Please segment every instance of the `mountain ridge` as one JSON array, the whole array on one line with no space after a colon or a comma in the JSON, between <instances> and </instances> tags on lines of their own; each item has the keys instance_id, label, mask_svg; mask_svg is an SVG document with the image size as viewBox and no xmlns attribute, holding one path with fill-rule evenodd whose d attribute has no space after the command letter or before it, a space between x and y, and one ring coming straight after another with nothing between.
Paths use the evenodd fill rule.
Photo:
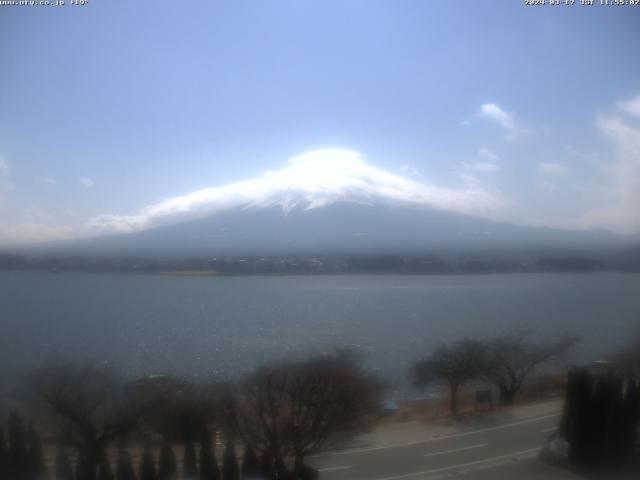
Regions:
<instances>
[{"instance_id":1,"label":"mountain ridge","mask_svg":"<svg viewBox=\"0 0 640 480\"><path fill-rule=\"evenodd\" d=\"M274 205L259 207L248 204L201 218L136 232L45 244L30 248L33 253L121 256L133 255L166 256L267 255L296 254L307 255L330 254L430 253L471 251L532 250L585 251L620 247L627 244L627 239L605 231L579 231L523 226L427 207L397 202L357 202L343 200L311 208L303 203L289 204L290 209Z\"/></svg>"}]
</instances>

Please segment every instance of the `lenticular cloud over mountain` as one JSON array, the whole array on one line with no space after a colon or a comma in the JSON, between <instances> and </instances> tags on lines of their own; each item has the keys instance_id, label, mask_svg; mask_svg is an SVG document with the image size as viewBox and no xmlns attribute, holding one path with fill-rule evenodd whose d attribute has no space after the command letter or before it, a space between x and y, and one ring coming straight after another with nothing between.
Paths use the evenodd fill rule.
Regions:
<instances>
[{"instance_id":1,"label":"lenticular cloud over mountain","mask_svg":"<svg viewBox=\"0 0 640 480\"><path fill-rule=\"evenodd\" d=\"M382 203L404 203L426 206L454 212L474 214L496 210L502 206L502 200L496 195L472 183L460 189L444 188L421 182L377 168L365 162L358 152L339 149L316 150L290 159L286 167L276 171L269 171L257 178L221 186L200 190L181 196L174 197L142 209L139 213L131 215L103 215L96 217L89 222L90 230L98 233L119 232L131 232L220 212L241 206L246 208L280 206L285 213L295 208L313 209L341 201L367 204Z\"/></svg>"}]
</instances>

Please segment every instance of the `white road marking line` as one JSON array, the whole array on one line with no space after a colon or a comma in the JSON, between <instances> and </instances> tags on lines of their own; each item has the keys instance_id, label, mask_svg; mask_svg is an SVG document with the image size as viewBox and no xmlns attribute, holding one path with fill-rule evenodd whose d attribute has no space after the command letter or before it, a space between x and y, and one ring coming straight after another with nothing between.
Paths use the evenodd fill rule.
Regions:
<instances>
[{"instance_id":1,"label":"white road marking line","mask_svg":"<svg viewBox=\"0 0 640 480\"><path fill-rule=\"evenodd\" d=\"M550 428L543 429L542 428L541 433L549 433L557 430L557 427L552 427Z\"/></svg>"},{"instance_id":2,"label":"white road marking line","mask_svg":"<svg viewBox=\"0 0 640 480\"><path fill-rule=\"evenodd\" d=\"M341 466L329 467L317 469L317 471L322 472L326 472L344 470L350 469L353 467L349 465L344 465L346 466Z\"/></svg>"},{"instance_id":3,"label":"white road marking line","mask_svg":"<svg viewBox=\"0 0 640 480\"><path fill-rule=\"evenodd\" d=\"M358 448L323 454L314 456L316 457L338 455L346 455L363 453L385 449L400 448L415 445L423 444L452 438L456 438L466 436L502 429L552 418L560 416L560 412L557 413L546 415L539 417L532 418L488 428L474 430L448 435L418 441L396 444L385 446L379 446L363 448Z\"/></svg>"},{"instance_id":4,"label":"white road marking line","mask_svg":"<svg viewBox=\"0 0 640 480\"><path fill-rule=\"evenodd\" d=\"M454 470L475 465L511 458L520 457L524 455L539 452L542 447L538 447L529 449L489 458L460 464L454 465L428 470L406 474L399 475L379 478L373 480L397 480L425 475L442 472L450 470Z\"/></svg>"},{"instance_id":5,"label":"white road marking line","mask_svg":"<svg viewBox=\"0 0 640 480\"><path fill-rule=\"evenodd\" d=\"M481 465L475 468L469 469L471 471L478 471L485 470L499 466L507 465L508 464L512 463L512 459L504 459L506 460L501 460L494 462L487 463L486 465ZM526 457L521 457L524 458Z\"/></svg>"},{"instance_id":6,"label":"white road marking line","mask_svg":"<svg viewBox=\"0 0 640 480\"><path fill-rule=\"evenodd\" d=\"M436 452L424 454L424 457L431 457L441 455L458 452L472 449L484 447L488 446L488 443L482 443L480 444L479 444L463 447Z\"/></svg>"}]
</instances>

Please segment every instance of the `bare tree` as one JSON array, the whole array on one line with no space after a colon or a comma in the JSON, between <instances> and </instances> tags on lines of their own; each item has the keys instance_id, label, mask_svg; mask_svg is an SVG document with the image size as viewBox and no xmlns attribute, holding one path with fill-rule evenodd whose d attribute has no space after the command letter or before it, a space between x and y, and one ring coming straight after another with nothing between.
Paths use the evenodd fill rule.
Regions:
<instances>
[{"instance_id":1,"label":"bare tree","mask_svg":"<svg viewBox=\"0 0 640 480\"><path fill-rule=\"evenodd\" d=\"M487 342L487 357L485 374L488 379L498 386L500 394L500 401L504 404L512 404L528 376L543 364L559 359L571 349L577 342L577 337L564 335L555 340L539 344L532 341L528 330L496 338Z\"/></svg>"},{"instance_id":2,"label":"bare tree","mask_svg":"<svg viewBox=\"0 0 640 480\"><path fill-rule=\"evenodd\" d=\"M127 395L123 385L109 368L95 365L49 364L36 370L31 377L31 386L37 404L43 407L57 427L61 439L77 448L83 463L78 480L95 479L98 465L105 450L112 441L126 434L138 425L145 412L145 406Z\"/></svg>"},{"instance_id":3,"label":"bare tree","mask_svg":"<svg viewBox=\"0 0 640 480\"><path fill-rule=\"evenodd\" d=\"M221 395L221 387L215 383L198 384L186 378L165 380L161 388L147 388L141 394L147 403L151 405L147 418L149 426L170 441L179 441L192 446L210 433L211 428L219 418L218 414Z\"/></svg>"},{"instance_id":4,"label":"bare tree","mask_svg":"<svg viewBox=\"0 0 640 480\"><path fill-rule=\"evenodd\" d=\"M429 356L415 363L412 372L414 383L418 386L426 386L433 383L446 383L450 391L450 407L452 415L458 416L458 393L460 388L469 381L480 377L485 370L485 348L482 342L468 339L448 345L443 345L439 347Z\"/></svg>"},{"instance_id":5,"label":"bare tree","mask_svg":"<svg viewBox=\"0 0 640 480\"><path fill-rule=\"evenodd\" d=\"M276 475L280 478L290 477L299 478L304 470L304 459L308 455L318 451L342 432L349 433L359 426L377 410L380 389L380 385L363 372L352 357L340 354L333 356L318 356L305 361L273 364L262 367L246 379L235 396L232 408L237 430L245 442L273 459Z\"/></svg>"}]
</instances>

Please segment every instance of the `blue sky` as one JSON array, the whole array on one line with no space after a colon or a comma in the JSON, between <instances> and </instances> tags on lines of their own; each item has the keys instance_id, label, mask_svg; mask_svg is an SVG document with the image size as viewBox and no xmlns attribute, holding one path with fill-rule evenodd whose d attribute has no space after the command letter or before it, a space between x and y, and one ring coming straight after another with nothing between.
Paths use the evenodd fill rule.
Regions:
<instances>
[{"instance_id":1,"label":"blue sky","mask_svg":"<svg viewBox=\"0 0 640 480\"><path fill-rule=\"evenodd\" d=\"M198 1L182 2L91 0L87 6L0 6L0 244L86 235L103 218L115 219L99 231L117 227L122 219L146 217L150 210L157 211L172 198L189 210L189 194L201 190L219 198L218 187L263 177L265 171L289 172L291 158L322 149L341 149L359 153L363 169L347 169L348 179L374 171L427 186L434 205L503 220L571 228L607 228L626 233L640 233L640 43L640 6L524 6L522 1L450 2L395 0ZM326 158L328 167L340 172L341 155Z\"/></svg>"}]
</instances>

